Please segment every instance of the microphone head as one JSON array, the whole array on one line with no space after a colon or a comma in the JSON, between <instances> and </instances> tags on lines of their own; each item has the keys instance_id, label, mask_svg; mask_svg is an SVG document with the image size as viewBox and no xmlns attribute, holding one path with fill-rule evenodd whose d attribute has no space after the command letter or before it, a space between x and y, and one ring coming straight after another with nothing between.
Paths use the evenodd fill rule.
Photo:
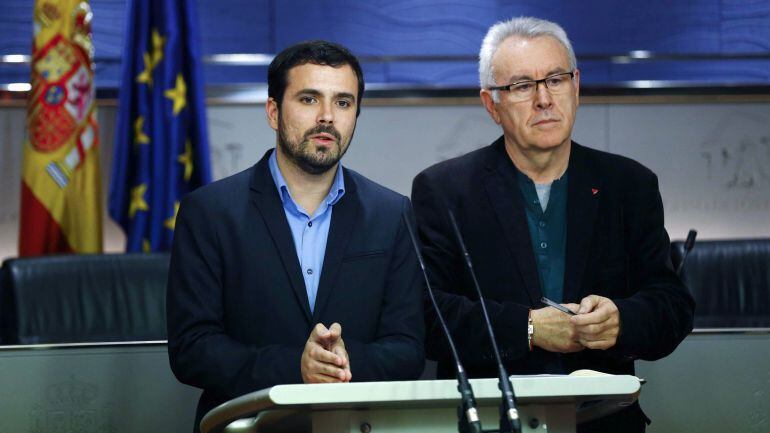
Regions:
<instances>
[{"instance_id":1,"label":"microphone head","mask_svg":"<svg viewBox=\"0 0 770 433\"><path fill-rule=\"evenodd\" d=\"M697 234L697 231L694 229L690 229L688 233L687 237L684 243L684 249L687 251L691 251L694 246Z\"/></svg>"}]
</instances>

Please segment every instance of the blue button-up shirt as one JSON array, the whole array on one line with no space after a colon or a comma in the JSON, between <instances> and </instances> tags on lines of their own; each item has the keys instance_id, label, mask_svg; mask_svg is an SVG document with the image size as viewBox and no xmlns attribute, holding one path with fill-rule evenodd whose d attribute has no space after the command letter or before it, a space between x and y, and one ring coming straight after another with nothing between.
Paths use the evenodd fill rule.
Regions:
<instances>
[{"instance_id":1,"label":"blue button-up shirt","mask_svg":"<svg viewBox=\"0 0 770 433\"><path fill-rule=\"evenodd\" d=\"M291 231L305 284L311 312L313 312L321 273L323 266L333 207L341 198L345 191L341 165L338 166L332 185L328 194L318 207L313 215L309 215L303 208L296 203L292 197L287 184L277 164L275 150L269 158L269 169L278 190Z\"/></svg>"}]
</instances>

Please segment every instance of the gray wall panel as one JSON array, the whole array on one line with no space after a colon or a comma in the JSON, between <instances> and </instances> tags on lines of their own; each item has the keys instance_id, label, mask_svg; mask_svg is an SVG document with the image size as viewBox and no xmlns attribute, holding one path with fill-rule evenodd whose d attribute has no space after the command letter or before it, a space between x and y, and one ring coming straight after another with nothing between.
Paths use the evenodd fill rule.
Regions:
<instances>
[{"instance_id":1,"label":"gray wall panel","mask_svg":"<svg viewBox=\"0 0 770 433\"><path fill-rule=\"evenodd\" d=\"M694 104L690 105L615 105L610 108L609 137L611 151L634 158L658 173L666 214L666 225L672 237L683 237L689 227L698 228L701 238L770 236L770 107L766 104Z\"/></svg>"},{"instance_id":2,"label":"gray wall panel","mask_svg":"<svg viewBox=\"0 0 770 433\"><path fill-rule=\"evenodd\" d=\"M0 347L0 389L3 395L0 401L0 431L26 433L73 432L90 433L183 432L192 431L196 405L200 390L177 383L169 368L166 344L129 347L35 349Z\"/></svg>"},{"instance_id":3,"label":"gray wall panel","mask_svg":"<svg viewBox=\"0 0 770 433\"><path fill-rule=\"evenodd\" d=\"M648 381L642 388L640 401L643 409L653 421L648 429L648 433L688 432L709 433L737 432L748 433L767 433L770 429L770 334L766 332L754 334L730 334L690 335L671 356L655 362L637 362L636 375Z\"/></svg>"},{"instance_id":4,"label":"gray wall panel","mask_svg":"<svg viewBox=\"0 0 770 433\"><path fill-rule=\"evenodd\" d=\"M683 238L690 227L699 229L699 238L770 237L770 103L707 104L587 104L579 109L574 138L582 144L635 158L658 174L666 213L666 225L672 238ZM363 107L353 143L344 159L345 165L405 195L410 193L412 179L420 170L434 163L486 145L498 137L501 130L490 119L480 104L468 105L380 106ZM214 177L219 178L249 168L274 144L275 136L266 121L262 104L211 106L208 112ZM0 108L0 181L4 198L0 202L0 257L16 255L19 176L24 123L24 108ZM115 107L100 107L103 183L106 195L114 130ZM106 247L110 252L123 249L123 234L112 221L105 217Z\"/></svg>"}]
</instances>

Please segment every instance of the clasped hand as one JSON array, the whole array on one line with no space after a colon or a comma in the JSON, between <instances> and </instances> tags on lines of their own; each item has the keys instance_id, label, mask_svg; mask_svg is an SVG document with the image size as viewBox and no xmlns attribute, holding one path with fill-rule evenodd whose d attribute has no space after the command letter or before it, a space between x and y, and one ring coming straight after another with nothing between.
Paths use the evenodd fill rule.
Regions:
<instances>
[{"instance_id":1,"label":"clasped hand","mask_svg":"<svg viewBox=\"0 0 770 433\"><path fill-rule=\"evenodd\" d=\"M334 322L328 329L319 322L313 329L305 345L301 360L301 374L304 383L324 383L349 382L352 377L348 355L341 335L342 329L340 324Z\"/></svg>"},{"instance_id":2,"label":"clasped hand","mask_svg":"<svg viewBox=\"0 0 770 433\"><path fill-rule=\"evenodd\" d=\"M552 307L547 307L532 311L532 318L535 330L533 344L550 352L568 353L580 351L585 348L605 350L615 346L620 332L620 318L618 308L611 299L595 295L589 295L581 300L581 304L562 304L577 314L570 316Z\"/></svg>"}]
</instances>

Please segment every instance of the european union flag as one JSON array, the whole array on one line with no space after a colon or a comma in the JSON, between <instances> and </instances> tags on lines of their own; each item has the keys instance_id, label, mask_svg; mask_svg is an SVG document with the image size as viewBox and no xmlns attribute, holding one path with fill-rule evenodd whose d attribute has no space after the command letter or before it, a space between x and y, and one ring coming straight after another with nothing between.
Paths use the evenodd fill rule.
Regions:
<instances>
[{"instance_id":1,"label":"european union flag","mask_svg":"<svg viewBox=\"0 0 770 433\"><path fill-rule=\"evenodd\" d=\"M198 23L194 0L130 0L119 103L114 156L109 198L109 213L123 228L127 236L126 251L170 251L180 199L185 193L211 181L210 161L205 111Z\"/></svg>"}]
</instances>

